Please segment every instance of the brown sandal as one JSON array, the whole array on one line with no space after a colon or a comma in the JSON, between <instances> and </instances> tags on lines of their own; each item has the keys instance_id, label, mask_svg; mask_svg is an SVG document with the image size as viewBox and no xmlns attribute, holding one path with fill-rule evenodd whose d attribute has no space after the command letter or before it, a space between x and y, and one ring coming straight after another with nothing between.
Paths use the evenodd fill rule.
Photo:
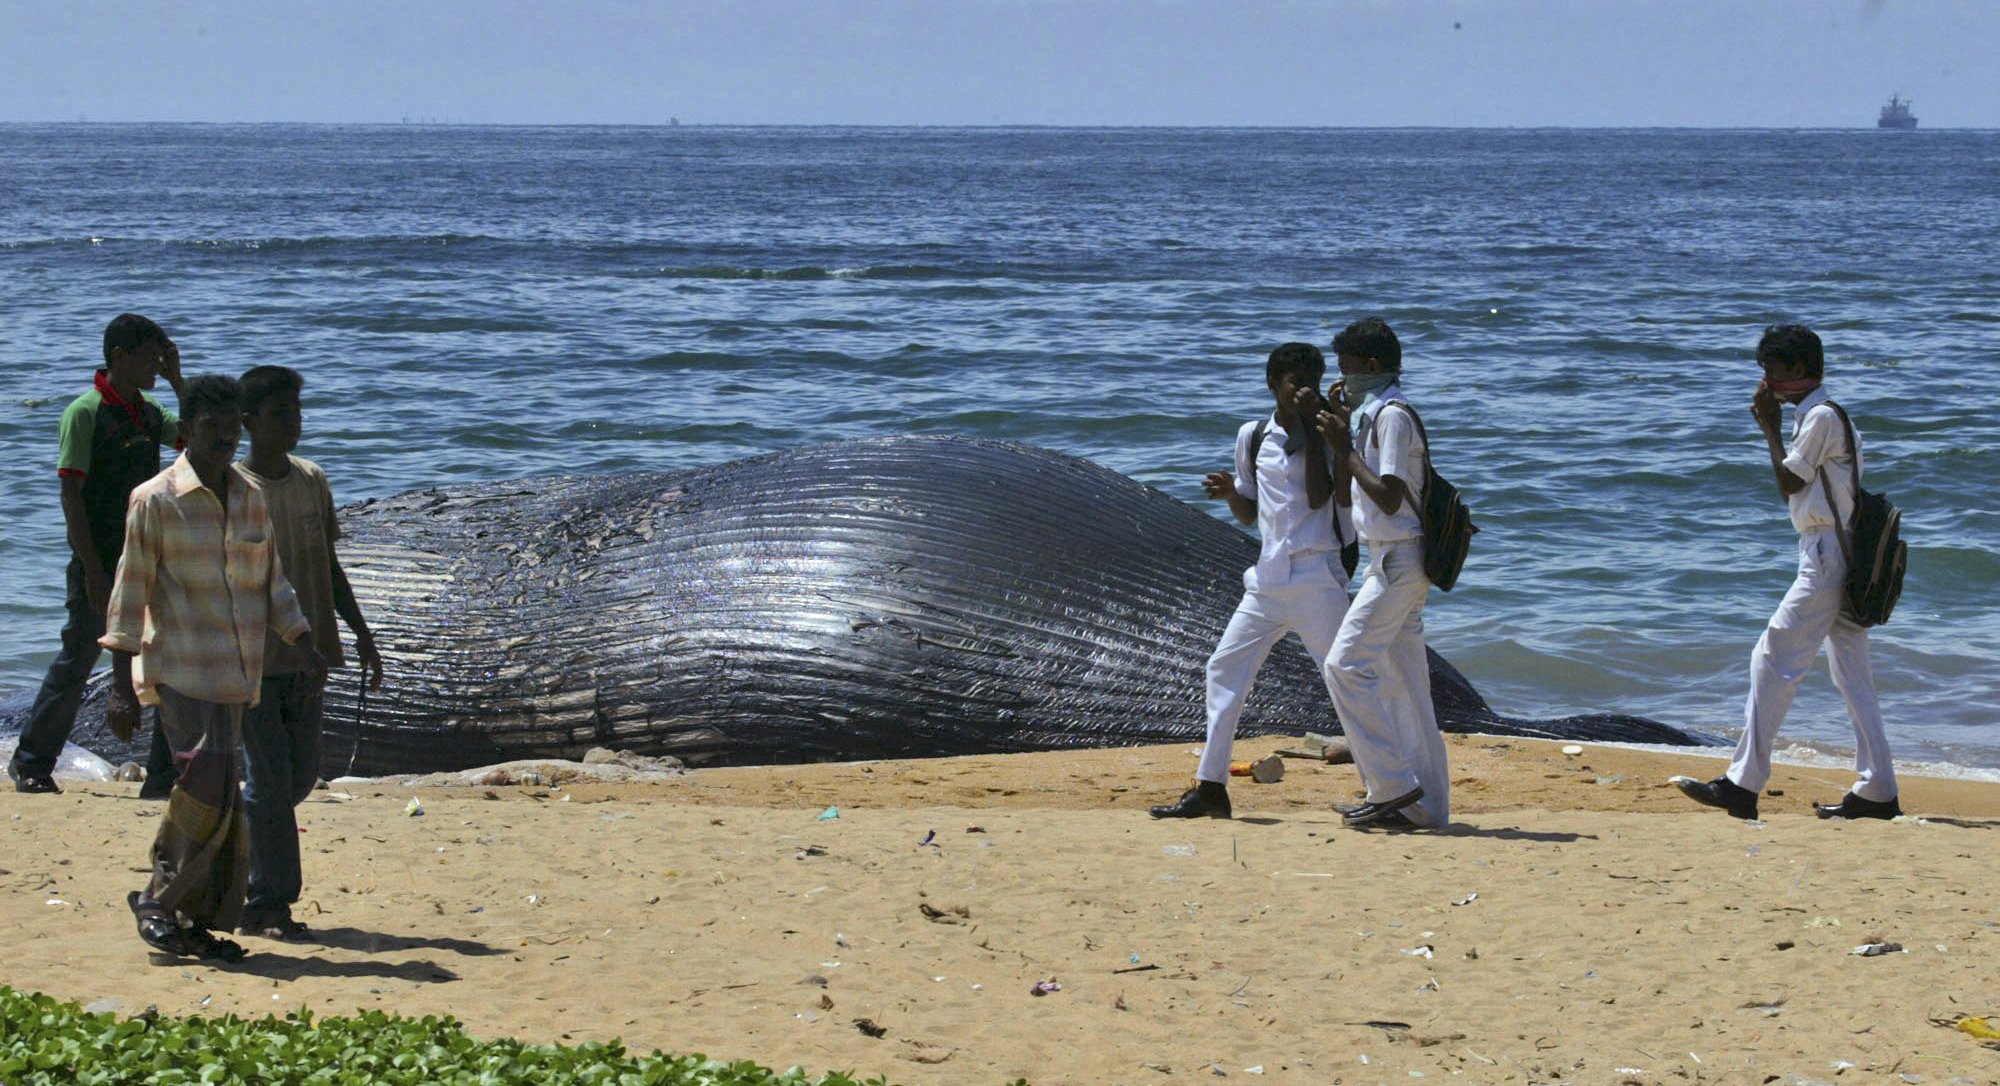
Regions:
<instances>
[{"instance_id":1,"label":"brown sandal","mask_svg":"<svg viewBox=\"0 0 2000 1086\"><path fill-rule=\"evenodd\" d=\"M217 935L209 929L197 927L185 929L184 934L189 952L203 959L216 960L231 963L239 961L247 956L247 951L238 943Z\"/></svg>"}]
</instances>

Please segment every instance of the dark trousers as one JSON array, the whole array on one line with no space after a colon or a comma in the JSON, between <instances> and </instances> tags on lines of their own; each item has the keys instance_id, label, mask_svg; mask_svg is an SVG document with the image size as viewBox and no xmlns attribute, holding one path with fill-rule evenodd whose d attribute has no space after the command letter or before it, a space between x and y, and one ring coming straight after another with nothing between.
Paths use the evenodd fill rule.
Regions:
<instances>
[{"instance_id":1,"label":"dark trousers","mask_svg":"<svg viewBox=\"0 0 2000 1086\"><path fill-rule=\"evenodd\" d=\"M295 807L310 795L319 779L323 708L322 696L304 674L266 676L262 681L259 704L247 710L243 723L243 743L246 765L245 796L250 835L250 867L247 908L251 913L287 909L301 897L302 869Z\"/></svg>"},{"instance_id":2,"label":"dark trousers","mask_svg":"<svg viewBox=\"0 0 2000 1086\"><path fill-rule=\"evenodd\" d=\"M66 608L68 617L61 633L61 649L50 666L25 722L12 762L20 775L50 775L71 735L88 680L103 651L98 642L105 629L105 617L90 606L80 560L72 556L66 571ZM157 776L169 787L174 773L171 754L155 715L153 737L148 766L148 778Z\"/></svg>"}]
</instances>

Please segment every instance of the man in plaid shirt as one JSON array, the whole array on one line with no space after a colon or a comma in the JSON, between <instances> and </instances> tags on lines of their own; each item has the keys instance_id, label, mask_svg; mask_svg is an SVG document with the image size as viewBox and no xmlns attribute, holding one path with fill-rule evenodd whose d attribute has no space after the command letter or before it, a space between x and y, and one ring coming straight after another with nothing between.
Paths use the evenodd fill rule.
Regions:
<instances>
[{"instance_id":1,"label":"man in plaid shirt","mask_svg":"<svg viewBox=\"0 0 2000 1086\"><path fill-rule=\"evenodd\" d=\"M181 771L152 848L152 877L146 889L127 895L143 941L162 952L234 961L245 955L242 947L212 931L235 927L244 901L248 868L248 834L241 791L241 730L244 711L259 698L267 629L300 648L312 673L323 675L324 661L306 636L311 628L282 569L263 495L231 467L241 435L241 391L234 378L206 376L187 381L181 397L183 454L168 468L133 490L127 511L124 548L109 602L103 646L112 650L114 679L106 722L123 737L137 726L140 702L155 705Z\"/></svg>"}]
</instances>

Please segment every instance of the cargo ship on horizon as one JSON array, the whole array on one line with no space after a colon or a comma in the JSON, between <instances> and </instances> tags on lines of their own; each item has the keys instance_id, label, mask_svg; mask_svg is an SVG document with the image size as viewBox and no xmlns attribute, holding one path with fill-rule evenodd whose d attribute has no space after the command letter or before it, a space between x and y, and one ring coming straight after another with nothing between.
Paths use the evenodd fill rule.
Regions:
<instances>
[{"instance_id":1,"label":"cargo ship on horizon","mask_svg":"<svg viewBox=\"0 0 2000 1086\"><path fill-rule=\"evenodd\" d=\"M1888 103L1883 106L1878 117L1878 128L1912 130L1918 127L1918 120L1910 110L1911 102L1893 95Z\"/></svg>"}]
</instances>

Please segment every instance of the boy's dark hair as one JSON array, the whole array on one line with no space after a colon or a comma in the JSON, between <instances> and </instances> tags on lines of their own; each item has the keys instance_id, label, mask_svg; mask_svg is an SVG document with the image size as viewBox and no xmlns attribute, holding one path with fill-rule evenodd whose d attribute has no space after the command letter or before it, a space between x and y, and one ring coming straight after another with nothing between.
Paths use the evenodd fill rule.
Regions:
<instances>
[{"instance_id":1,"label":"boy's dark hair","mask_svg":"<svg viewBox=\"0 0 2000 1086\"><path fill-rule=\"evenodd\" d=\"M179 397L180 411L182 418L189 422L201 417L219 415L234 417L241 414L243 401L241 386L235 378L221 375L202 375L186 381Z\"/></svg>"},{"instance_id":2,"label":"boy's dark hair","mask_svg":"<svg viewBox=\"0 0 2000 1086\"><path fill-rule=\"evenodd\" d=\"M1804 363L1808 377L1823 377L1824 355L1821 339L1811 329L1801 324L1789 323L1768 325L1760 339L1756 354L1759 363L1772 362L1789 365Z\"/></svg>"},{"instance_id":3,"label":"boy's dark hair","mask_svg":"<svg viewBox=\"0 0 2000 1086\"><path fill-rule=\"evenodd\" d=\"M104 360L109 361L114 350L131 351L146 343L168 344L170 339L161 327L146 317L131 313L122 313L110 320L105 329L103 339Z\"/></svg>"},{"instance_id":4,"label":"boy's dark hair","mask_svg":"<svg viewBox=\"0 0 2000 1086\"><path fill-rule=\"evenodd\" d=\"M1267 358L1267 382L1275 388L1281 375L1288 373L1309 378L1315 388L1324 375L1326 366L1324 355L1317 347L1305 342L1287 342L1272 350Z\"/></svg>"},{"instance_id":5,"label":"boy's dark hair","mask_svg":"<svg viewBox=\"0 0 2000 1086\"><path fill-rule=\"evenodd\" d=\"M298 372L288 367L276 365L260 365L247 370L240 379L243 413L255 414L267 400L289 393L296 401L304 379Z\"/></svg>"},{"instance_id":6,"label":"boy's dark hair","mask_svg":"<svg viewBox=\"0 0 2000 1086\"><path fill-rule=\"evenodd\" d=\"M1372 316L1350 323L1331 343L1336 355L1349 355L1376 360L1386 365L1393 371L1400 372L1402 356L1399 340L1388 324L1380 317Z\"/></svg>"}]
</instances>

